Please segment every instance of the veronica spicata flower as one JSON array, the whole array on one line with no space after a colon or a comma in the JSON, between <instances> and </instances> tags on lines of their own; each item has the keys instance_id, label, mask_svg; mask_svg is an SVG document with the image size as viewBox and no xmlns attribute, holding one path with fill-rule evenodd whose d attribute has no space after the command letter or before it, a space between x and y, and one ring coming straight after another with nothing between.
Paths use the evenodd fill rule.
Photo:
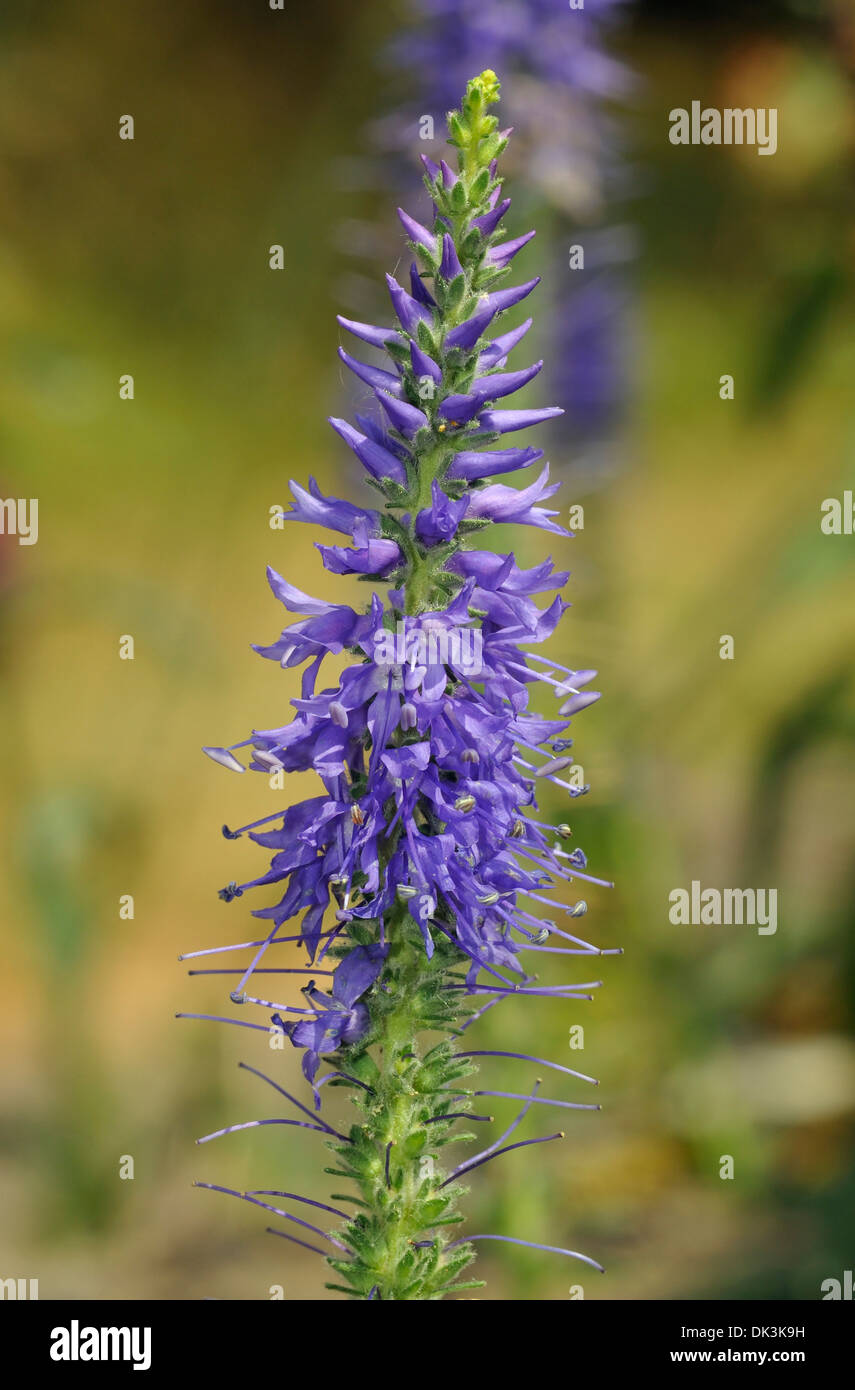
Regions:
<instances>
[{"instance_id":1,"label":"veronica spicata flower","mask_svg":"<svg viewBox=\"0 0 855 1390\"><path fill-rule=\"evenodd\" d=\"M512 1149L564 1137L553 1132L507 1143L533 1105L579 1110L599 1107L530 1092L508 1130L478 1153L443 1169L439 1157L449 1144L473 1139L457 1122L490 1123L472 1110L473 1097L509 1094L463 1085L480 1056L517 1058L590 1083L591 1077L522 1053L469 1050L465 1032L481 1013L508 997L589 999L599 980L544 987L532 972L530 953L547 951L571 958L604 954L541 914L583 915L585 901L568 904L556 897L562 883L603 881L589 875L583 851L564 849L570 830L538 819L538 789L548 783L574 798L588 790L567 780L569 720L600 697L588 688L597 672L571 669L527 650L551 637L566 605L556 594L568 578L548 560L524 569L512 554L471 547L495 521L566 537L540 448L507 440L555 416L553 407L516 408L509 400L542 366L509 364L532 320L507 330L502 315L533 292L538 279L508 285L509 266L529 238L505 239L503 186L496 165L507 139L489 109L500 93L494 72L469 81L461 109L448 117L457 166L425 160L432 209L425 223L398 213L415 260L401 281L388 276L391 322L383 326L341 319L350 337L386 355L382 368L342 350L341 358L376 399L377 413L331 424L364 466L376 505L361 506L294 483L289 521L321 525L345 541L317 546L325 568L381 586L360 609L310 598L271 568L269 586L294 620L260 654L284 667L304 667L294 718L280 727L255 730L239 744L204 750L225 768L316 772L320 793L237 831L273 853L266 873L220 892L226 902L269 889L274 900L252 910L263 927L256 940L189 954L249 953L230 1001L257 1010L257 1020L222 1020L291 1040L310 1088L306 1105L263 1076L302 1116L244 1121L199 1141L258 1124L285 1124L317 1131L336 1154L335 1174L350 1181L357 1215L294 1193L235 1193L302 1229L276 1232L327 1255L344 1293L373 1300L433 1299L474 1284L458 1280L480 1239L517 1240L511 1233L449 1239L465 1174ZM279 943L297 941L308 953L301 1002L261 997L258 979L301 973L274 964ZM322 1087L347 1087L360 1116L345 1135L323 1118ZM264 1195L309 1204L340 1219L329 1231L259 1199ZM351 657L336 685L319 681L324 659L343 653ZM551 716L532 708L534 690L555 702ZM520 487L493 479L522 472ZM427 1030L443 1037L423 1051Z\"/></svg>"}]
</instances>

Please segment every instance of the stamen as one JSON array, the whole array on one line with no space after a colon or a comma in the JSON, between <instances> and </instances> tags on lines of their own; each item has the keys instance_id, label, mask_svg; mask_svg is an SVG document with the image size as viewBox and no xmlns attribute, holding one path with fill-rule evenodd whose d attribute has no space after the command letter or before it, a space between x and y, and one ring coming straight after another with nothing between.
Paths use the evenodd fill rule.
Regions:
<instances>
[{"instance_id":1,"label":"stamen","mask_svg":"<svg viewBox=\"0 0 855 1390\"><path fill-rule=\"evenodd\" d=\"M602 1106L598 1104L587 1104L562 1101L539 1097L532 1097L530 1103L550 1105L577 1110L601 1111ZM472 1096L506 1098L521 1100L527 1099L522 1094L499 1091L484 1090L471 1091Z\"/></svg>"},{"instance_id":2,"label":"stamen","mask_svg":"<svg viewBox=\"0 0 855 1390\"><path fill-rule=\"evenodd\" d=\"M374 1094L374 1089L370 1086L349 1074L339 1071L333 1071L326 1074L315 1083L315 1090L318 1091L323 1084L334 1079L343 1079L361 1088L370 1094Z\"/></svg>"},{"instance_id":3,"label":"stamen","mask_svg":"<svg viewBox=\"0 0 855 1390\"><path fill-rule=\"evenodd\" d=\"M508 1236L493 1234L479 1234L462 1237L446 1246L447 1251L459 1245L478 1240L496 1240L519 1245L523 1247L562 1255L577 1259L596 1269L601 1273L605 1273L605 1268L592 1258L578 1252L549 1245L531 1242Z\"/></svg>"},{"instance_id":4,"label":"stamen","mask_svg":"<svg viewBox=\"0 0 855 1390\"><path fill-rule=\"evenodd\" d=\"M284 811L279 811L233 831L225 824L222 828L222 832L225 838L235 840L245 833L271 821L281 819L287 813Z\"/></svg>"},{"instance_id":5,"label":"stamen","mask_svg":"<svg viewBox=\"0 0 855 1390\"><path fill-rule=\"evenodd\" d=\"M254 1196L247 1193L212 1184L195 1181L193 1185L236 1197L249 1202L280 1216L326 1239L333 1245L349 1254L349 1248L336 1238L323 1230L283 1210L261 1201Z\"/></svg>"},{"instance_id":6,"label":"stamen","mask_svg":"<svg viewBox=\"0 0 855 1390\"><path fill-rule=\"evenodd\" d=\"M490 1155L501 1146L520 1125L525 1118L538 1091L541 1084L539 1079L534 1082L533 1090L530 1096L526 1098L525 1103L506 1129L492 1144L473 1157L477 1159ZM462 1163L451 1173L452 1178L462 1171L472 1159L462 1161Z\"/></svg>"},{"instance_id":7,"label":"stamen","mask_svg":"<svg viewBox=\"0 0 855 1390\"><path fill-rule=\"evenodd\" d=\"M191 1019L213 1021L264 1031L268 1033L271 1031L268 1026L225 1017L194 1013L186 1013L182 1012L175 1015L176 1019Z\"/></svg>"},{"instance_id":8,"label":"stamen","mask_svg":"<svg viewBox=\"0 0 855 1390\"><path fill-rule=\"evenodd\" d=\"M327 970L320 970L312 967L302 968L267 968L263 967L256 970L254 974L282 974L303 975L310 974L331 976L335 972ZM188 976L220 975L240 974L240 968L214 968L198 970L188 970Z\"/></svg>"},{"instance_id":9,"label":"stamen","mask_svg":"<svg viewBox=\"0 0 855 1390\"><path fill-rule=\"evenodd\" d=\"M286 1239L311 1251L320 1255L326 1259L327 1257L327 1252L318 1247L295 1237L286 1232L276 1230L275 1228L267 1227L266 1232Z\"/></svg>"},{"instance_id":10,"label":"stamen","mask_svg":"<svg viewBox=\"0 0 855 1390\"><path fill-rule=\"evenodd\" d=\"M250 1128L271 1125L281 1125L305 1128L315 1130L320 1133L328 1133L328 1128L323 1125L315 1124L284 1118L272 1118L236 1124L211 1133L196 1140L197 1145L208 1142L212 1139Z\"/></svg>"},{"instance_id":11,"label":"stamen","mask_svg":"<svg viewBox=\"0 0 855 1390\"><path fill-rule=\"evenodd\" d=\"M508 1051L478 1050L462 1052L455 1054L461 1057L490 1056L522 1060L567 1074L595 1085L600 1085L597 1080L587 1075L550 1061L544 1059Z\"/></svg>"},{"instance_id":12,"label":"stamen","mask_svg":"<svg viewBox=\"0 0 855 1390\"><path fill-rule=\"evenodd\" d=\"M305 941L302 933L293 936L283 937L269 937L264 941L257 940L182 953L177 958L179 962L189 959L226 952L253 948L265 945L282 944ZM339 928L320 933L320 939L333 935Z\"/></svg>"},{"instance_id":13,"label":"stamen","mask_svg":"<svg viewBox=\"0 0 855 1390\"><path fill-rule=\"evenodd\" d=\"M348 1214L341 1210L316 1200L307 1198L300 1195L285 1191L261 1189L248 1190L244 1195L256 1195L260 1196L271 1195L298 1201L305 1204L313 1206L326 1211L345 1220L349 1219Z\"/></svg>"},{"instance_id":14,"label":"stamen","mask_svg":"<svg viewBox=\"0 0 855 1390\"><path fill-rule=\"evenodd\" d=\"M300 1102L277 1083L259 1070L248 1064L239 1061L238 1068L247 1070L270 1085L302 1112L322 1125L332 1134L345 1142L349 1142L346 1136L342 1135L331 1126L327 1124L323 1119Z\"/></svg>"},{"instance_id":15,"label":"stamen","mask_svg":"<svg viewBox=\"0 0 855 1390\"><path fill-rule=\"evenodd\" d=\"M490 1001L471 1015L468 1019L463 1022L457 1032L461 1035L491 1009L502 1001L501 996Z\"/></svg>"},{"instance_id":16,"label":"stamen","mask_svg":"<svg viewBox=\"0 0 855 1390\"><path fill-rule=\"evenodd\" d=\"M205 746L201 749L207 756L220 765L230 770L242 773L247 770L233 754L231 749L222 747ZM249 739L232 746L233 749L246 746L253 741Z\"/></svg>"},{"instance_id":17,"label":"stamen","mask_svg":"<svg viewBox=\"0 0 855 1390\"><path fill-rule=\"evenodd\" d=\"M552 1135L520 1141L496 1150L479 1159L472 1161L457 1171L461 1175L465 1174L486 1163L492 1159L519 1148L543 1143L558 1139L564 1139L564 1132L557 1132ZM445 1180L439 1187L442 1188L453 1180L453 1176Z\"/></svg>"},{"instance_id":18,"label":"stamen","mask_svg":"<svg viewBox=\"0 0 855 1390\"><path fill-rule=\"evenodd\" d=\"M474 1114L467 1112L448 1112L448 1113L431 1117L422 1122L424 1126L434 1123L459 1119L470 1120L476 1122L492 1122L495 1117Z\"/></svg>"}]
</instances>

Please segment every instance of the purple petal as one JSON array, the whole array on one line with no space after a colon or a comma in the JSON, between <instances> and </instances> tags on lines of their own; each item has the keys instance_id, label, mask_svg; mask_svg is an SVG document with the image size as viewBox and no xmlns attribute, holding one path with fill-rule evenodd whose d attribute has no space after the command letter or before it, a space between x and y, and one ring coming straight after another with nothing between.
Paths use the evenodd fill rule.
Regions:
<instances>
[{"instance_id":1,"label":"purple petal","mask_svg":"<svg viewBox=\"0 0 855 1390\"><path fill-rule=\"evenodd\" d=\"M410 348L411 362L413 371L417 378L429 377L436 385L442 381L442 372L438 364L415 343L411 341Z\"/></svg>"},{"instance_id":2,"label":"purple petal","mask_svg":"<svg viewBox=\"0 0 855 1390\"><path fill-rule=\"evenodd\" d=\"M397 376L384 370L365 364L350 356L343 348L338 347L338 356L353 373L371 387L378 388L397 394L401 393L402 388L400 380Z\"/></svg>"},{"instance_id":3,"label":"purple petal","mask_svg":"<svg viewBox=\"0 0 855 1390\"><path fill-rule=\"evenodd\" d=\"M448 469L447 476L454 479L472 480L498 475L524 468L543 457L543 450L532 448L514 448L514 449L491 451L462 451L456 455Z\"/></svg>"},{"instance_id":4,"label":"purple petal","mask_svg":"<svg viewBox=\"0 0 855 1390\"><path fill-rule=\"evenodd\" d=\"M480 370L502 365L505 359L510 352L524 337L532 325L533 321L530 317L521 325L505 334L498 336L483 348L480 354L478 365Z\"/></svg>"},{"instance_id":5,"label":"purple petal","mask_svg":"<svg viewBox=\"0 0 855 1390\"><path fill-rule=\"evenodd\" d=\"M425 306L406 292L391 275L387 274L386 279L393 307L404 329L411 334L416 333L419 321L431 322L431 314Z\"/></svg>"},{"instance_id":6,"label":"purple petal","mask_svg":"<svg viewBox=\"0 0 855 1390\"><path fill-rule=\"evenodd\" d=\"M459 260L454 241L450 234L446 233L443 238L443 253L439 271L440 276L447 280L452 280L463 273L463 268Z\"/></svg>"},{"instance_id":7,"label":"purple petal","mask_svg":"<svg viewBox=\"0 0 855 1390\"><path fill-rule=\"evenodd\" d=\"M511 203L511 198L506 198L494 206L492 211L472 220L470 226L477 228L486 237L490 236L498 225Z\"/></svg>"},{"instance_id":8,"label":"purple petal","mask_svg":"<svg viewBox=\"0 0 855 1390\"><path fill-rule=\"evenodd\" d=\"M536 235L536 231L532 230L526 234L509 241L503 242L496 246L490 248L487 252L485 259L486 264L497 267L505 267L531 239Z\"/></svg>"},{"instance_id":9,"label":"purple petal","mask_svg":"<svg viewBox=\"0 0 855 1390\"><path fill-rule=\"evenodd\" d=\"M491 305L485 297L473 316L450 331L446 336L444 346L446 350L457 348L467 350L474 347L498 311L496 305Z\"/></svg>"},{"instance_id":10,"label":"purple petal","mask_svg":"<svg viewBox=\"0 0 855 1390\"><path fill-rule=\"evenodd\" d=\"M397 210L398 216L411 242L421 245L431 252L435 251L436 237L428 229L409 215L406 211L399 207Z\"/></svg>"},{"instance_id":11,"label":"purple petal","mask_svg":"<svg viewBox=\"0 0 855 1390\"><path fill-rule=\"evenodd\" d=\"M428 426L428 418L422 411L406 402L400 400L379 390L376 394L382 407L387 414L393 426L397 429L406 437L411 437L420 429Z\"/></svg>"},{"instance_id":12,"label":"purple petal","mask_svg":"<svg viewBox=\"0 0 855 1390\"><path fill-rule=\"evenodd\" d=\"M378 479L390 478L405 486L407 479L406 469L399 458L355 429L345 420L332 417L328 421L353 451L371 475Z\"/></svg>"},{"instance_id":13,"label":"purple petal","mask_svg":"<svg viewBox=\"0 0 855 1390\"><path fill-rule=\"evenodd\" d=\"M563 409L556 407L529 410L508 410L486 411L480 417L480 424L483 429L500 433L512 432L534 426L564 414Z\"/></svg>"},{"instance_id":14,"label":"purple petal","mask_svg":"<svg viewBox=\"0 0 855 1390\"><path fill-rule=\"evenodd\" d=\"M496 291L487 296L487 301L495 312L502 312L513 306L529 295L540 282L540 277L536 277L529 282L503 290Z\"/></svg>"},{"instance_id":15,"label":"purple petal","mask_svg":"<svg viewBox=\"0 0 855 1390\"><path fill-rule=\"evenodd\" d=\"M385 328L350 320L338 314L337 322L348 331L357 337L373 346L382 348L398 336L397 330L390 328Z\"/></svg>"}]
</instances>

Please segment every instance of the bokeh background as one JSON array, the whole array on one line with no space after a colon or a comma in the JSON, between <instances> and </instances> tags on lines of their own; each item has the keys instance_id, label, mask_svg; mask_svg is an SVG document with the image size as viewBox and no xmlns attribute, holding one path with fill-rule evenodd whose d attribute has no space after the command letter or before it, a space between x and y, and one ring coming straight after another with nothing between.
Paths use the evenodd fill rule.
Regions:
<instances>
[{"instance_id":1,"label":"bokeh background","mask_svg":"<svg viewBox=\"0 0 855 1390\"><path fill-rule=\"evenodd\" d=\"M179 1009L221 1011L223 978L188 979L177 952L253 936L248 907L217 901L221 884L259 871L259 850L218 833L276 808L263 778L231 778L197 751L285 719L295 680L248 649L279 634L280 615L263 579L268 561L312 593L362 598L365 591L324 573L307 529L270 530L269 508L287 504L287 479L313 473L330 492L355 484L349 458L324 421L348 403L334 319L354 281L386 270L364 237L355 273L353 227L393 223L397 184L347 176L368 157L372 125L390 118L403 81L377 58L406 17L402 5L321 0L281 12L219 0L52 6L9 0L0 17L0 496L40 499L38 545L0 536L0 698L3 984L0 1098L0 1277L39 1278L41 1298L263 1299L325 1298L320 1260L265 1234L263 1212L191 1186L192 1179L328 1195L321 1147L304 1131L251 1130L196 1149L194 1138L228 1123L276 1112L265 1087L235 1064L270 1062L263 1036L172 1017ZM583 1248L609 1266L605 1279L550 1255L482 1245L483 1298L564 1300L580 1281L588 1298L818 1298L820 1282L851 1267L855 1241L855 856L855 622L852 537L820 532L820 503L855 486L853 203L855 20L849 3L687 4L633 4L607 42L638 79L610 114L625 178L613 216L636 233L621 330L632 391L601 470L565 436L551 453L567 502L585 505L585 530L551 551L574 574L561 647L573 666L597 666L606 697L575 729L591 795L572 806L576 841L615 890L589 893L588 937L626 952L606 959L596 1004L507 1004L485 1017L474 1046L532 1050L600 1077L602 1113L569 1115L566 1142L510 1154L474 1177L470 1227ZM666 113L697 98L710 105L779 107L779 153L670 147ZM779 931L672 926L667 894L690 883L778 888ZM563 244L546 233L526 253L526 274L545 273L535 312L544 320L561 297ZM530 1067L493 1061L488 1085L526 1090ZM583 1085L555 1075L546 1093L586 1101ZM528 563L549 551L536 534L517 545ZM585 1052L568 1051L569 1028L585 1024ZM135 375L134 402L118 399L120 374ZM117 139L122 113L136 119L134 143ZM285 245L285 270L268 269L272 243ZM721 374L735 376L735 400L719 400ZM296 1052L276 1063L299 1087ZM135 637L135 660L119 660L121 636ZM721 635L734 637L735 660L719 660ZM134 895L134 920L119 918L120 895ZM735 1157L735 1179L719 1178L722 1154Z\"/></svg>"}]
</instances>

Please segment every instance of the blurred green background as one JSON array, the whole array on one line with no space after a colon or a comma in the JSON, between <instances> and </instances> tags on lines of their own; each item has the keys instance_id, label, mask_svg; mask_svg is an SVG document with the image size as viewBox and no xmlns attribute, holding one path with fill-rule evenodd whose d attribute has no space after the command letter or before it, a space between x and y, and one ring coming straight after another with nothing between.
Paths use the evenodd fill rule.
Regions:
<instances>
[{"instance_id":1,"label":"blurred green background","mask_svg":"<svg viewBox=\"0 0 855 1390\"><path fill-rule=\"evenodd\" d=\"M297 680L248 650L278 634L281 615L263 580L268 561L310 593L363 599L365 590L324 573L307 528L270 531L269 508L287 504L287 479L313 473L333 493L354 483L349 458L324 421L347 401L337 357L337 287L350 270L338 230L349 218L393 219L396 189L344 191L336 170L364 152L367 125L390 108L374 55L401 18L396 5L323 0L289 15L223 0L54 6L10 0L0 17L0 496L40 499L38 545L0 536L0 695L4 1063L0 1085L0 1277L39 1278L41 1298L211 1298L325 1297L318 1258L265 1235L263 1213L189 1186L192 1179L329 1194L315 1135L268 1128L194 1147L198 1134L275 1111L265 1087L235 1064L270 1062L260 1035L172 1018L177 1009L221 1012L222 977L188 980L177 952L254 936L248 906L217 901L220 885L260 871L260 850L218 832L276 809L263 778L230 778L197 751L286 719ZM576 486L572 450L551 459L570 503L585 504L585 530L551 551L574 575L558 659L599 668L606 698L575 729L590 796L572 807L575 841L617 889L589 893L588 939L627 952L603 961L604 988L594 1004L504 1005L485 1019L471 1045L532 1051L599 1076L603 1112L569 1116L566 1143L519 1151L478 1171L469 1203L473 1227L584 1249L609 1266L606 1278L544 1254L483 1245L484 1298L563 1299L581 1282L587 1298L814 1297L855 1258L855 856L855 616L852 537L821 533L820 503L854 486L853 198L855 25L849 5L657 6L637 6L620 42L643 85L622 123L638 194L627 214L641 229L632 348L637 390L614 477ZM667 143L667 112L696 98L720 106L778 106L781 147L773 159L734 149L677 150ZM695 878L707 886L777 887L778 932L672 926L667 894ZM488 1086L526 1090L530 1067L492 1061ZM545 1094L588 1101L583 1085L555 1076ZM550 265L548 244L527 250L527 275ZM278 1076L298 1086L298 1055L288 1049ZM585 1052L568 1051L569 1028L584 1023ZM528 562L550 550L537 535L521 547ZM118 140L118 119L135 115L135 141ZM272 243L285 245L285 270L267 268ZM535 312L546 316L556 288L544 281ZM121 374L134 374L135 400L118 399ZM721 374L735 376L735 400L719 400ZM735 660L719 660L721 635L734 636ZM134 895L134 920L119 918L120 895ZM118 659L124 634L135 637L135 660ZM735 1179L718 1177L723 1154L735 1157Z\"/></svg>"}]
</instances>

